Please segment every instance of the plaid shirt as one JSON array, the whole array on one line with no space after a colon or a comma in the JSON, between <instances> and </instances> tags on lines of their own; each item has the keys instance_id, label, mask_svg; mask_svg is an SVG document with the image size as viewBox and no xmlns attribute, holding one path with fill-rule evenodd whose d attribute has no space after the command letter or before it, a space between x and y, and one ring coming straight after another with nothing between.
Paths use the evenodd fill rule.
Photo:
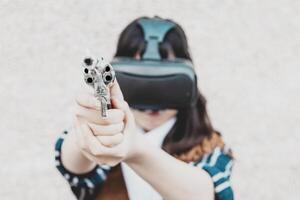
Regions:
<instances>
[{"instance_id":1,"label":"plaid shirt","mask_svg":"<svg viewBox=\"0 0 300 200\"><path fill-rule=\"evenodd\" d=\"M110 169L110 167L106 165L97 165L94 169L87 173L78 175L73 173L69 171L62 165L61 158L61 147L65 136L69 132L65 130L55 142L55 159L56 167L58 170L68 182L73 193L77 199L82 200L90 200L95 199L102 183L106 180L106 176ZM200 161L194 162L190 162L189 164L203 169L210 175L213 181L214 185L215 196L215 200L234 200L233 191L230 182L230 177L233 165L233 161L231 157L226 153L231 150L226 148L222 150L218 147L214 149L213 153L204 155Z\"/></svg>"}]
</instances>

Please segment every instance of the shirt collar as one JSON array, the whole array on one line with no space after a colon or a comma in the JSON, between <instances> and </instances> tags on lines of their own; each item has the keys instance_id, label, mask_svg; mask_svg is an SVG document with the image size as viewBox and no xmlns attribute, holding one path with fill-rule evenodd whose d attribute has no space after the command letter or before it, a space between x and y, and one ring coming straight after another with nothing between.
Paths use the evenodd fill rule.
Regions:
<instances>
[{"instance_id":1,"label":"shirt collar","mask_svg":"<svg viewBox=\"0 0 300 200\"><path fill-rule=\"evenodd\" d=\"M136 125L138 132L144 136L148 141L154 145L159 146L161 146L164 139L175 123L177 118L178 117L174 116L173 117L169 119L164 123L157 127L147 132L143 130L144 129L137 125Z\"/></svg>"}]
</instances>

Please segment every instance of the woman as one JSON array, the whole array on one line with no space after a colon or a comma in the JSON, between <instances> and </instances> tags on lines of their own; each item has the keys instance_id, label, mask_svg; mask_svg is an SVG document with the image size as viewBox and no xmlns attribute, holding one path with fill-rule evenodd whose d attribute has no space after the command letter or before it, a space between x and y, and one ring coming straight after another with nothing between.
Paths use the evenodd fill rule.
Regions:
<instances>
[{"instance_id":1,"label":"woman","mask_svg":"<svg viewBox=\"0 0 300 200\"><path fill-rule=\"evenodd\" d=\"M222 200L233 199L233 194L229 180L232 167L232 158L231 151L225 145L220 134L214 130L207 114L205 98L198 91L196 104L188 109L180 110L172 109L158 110L139 110L131 108L124 99L117 80L110 90L113 109L108 109L108 119L99 118L101 107L92 92L85 92L78 95L75 105L74 126L72 130L66 130L55 144L57 168L69 183L73 192L78 199L169 199L173 200L190 199ZM132 57L138 60L142 57L146 46L141 28L138 24L136 19L125 28L119 38L116 56ZM189 54L187 40L181 27L177 24L166 35L160 47L160 56L169 59L180 58L191 59Z\"/></svg>"}]
</instances>

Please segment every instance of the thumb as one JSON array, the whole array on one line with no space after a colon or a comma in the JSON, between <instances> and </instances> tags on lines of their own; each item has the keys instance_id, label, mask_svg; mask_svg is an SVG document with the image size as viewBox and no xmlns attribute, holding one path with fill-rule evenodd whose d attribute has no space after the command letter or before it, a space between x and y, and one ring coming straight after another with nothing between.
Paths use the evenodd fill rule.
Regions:
<instances>
[{"instance_id":1,"label":"thumb","mask_svg":"<svg viewBox=\"0 0 300 200\"><path fill-rule=\"evenodd\" d=\"M116 77L113 84L110 88L110 94L111 98L115 98L117 99L124 100L124 97L120 87L118 83L117 79Z\"/></svg>"},{"instance_id":2,"label":"thumb","mask_svg":"<svg viewBox=\"0 0 300 200\"><path fill-rule=\"evenodd\" d=\"M127 125L132 124L133 121L134 123L134 118L133 113L132 113L128 104L125 100L113 99L112 98L113 107L117 109L121 109L124 112L125 116L125 121Z\"/></svg>"}]
</instances>

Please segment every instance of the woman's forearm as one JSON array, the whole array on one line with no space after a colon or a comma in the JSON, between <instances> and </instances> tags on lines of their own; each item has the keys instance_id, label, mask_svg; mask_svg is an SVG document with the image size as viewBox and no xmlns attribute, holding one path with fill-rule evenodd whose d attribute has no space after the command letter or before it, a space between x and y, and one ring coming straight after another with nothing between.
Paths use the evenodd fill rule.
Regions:
<instances>
[{"instance_id":1,"label":"woman's forearm","mask_svg":"<svg viewBox=\"0 0 300 200\"><path fill-rule=\"evenodd\" d=\"M169 200L195 199L199 200L203 199L208 200L213 200L214 197L213 184L211 177L205 171L200 168L197 168L179 160L171 156L160 148L146 144L141 144L139 148L138 154L133 158L125 162L146 181L150 184L161 194L164 199Z\"/></svg>"},{"instance_id":2,"label":"woman's forearm","mask_svg":"<svg viewBox=\"0 0 300 200\"><path fill-rule=\"evenodd\" d=\"M85 157L80 151L79 147L77 146L74 133L73 133L71 129L70 131L66 136L62 145L61 154L61 158L63 166L68 170L76 174L81 174L86 173L92 170L96 165L96 164Z\"/></svg>"}]
</instances>

